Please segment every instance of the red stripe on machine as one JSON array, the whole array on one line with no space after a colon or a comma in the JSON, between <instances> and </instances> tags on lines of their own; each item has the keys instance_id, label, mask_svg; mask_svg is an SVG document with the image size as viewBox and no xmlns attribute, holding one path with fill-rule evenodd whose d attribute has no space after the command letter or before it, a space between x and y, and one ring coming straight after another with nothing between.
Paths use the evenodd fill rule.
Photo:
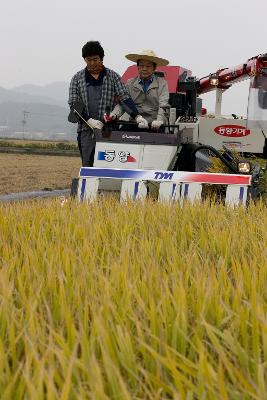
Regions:
<instances>
[{"instance_id":1,"label":"red stripe on machine","mask_svg":"<svg viewBox=\"0 0 267 400\"><path fill-rule=\"evenodd\" d=\"M249 175L233 175L215 174L207 173L199 174L199 172L196 176L196 174L189 175L186 179L187 180L188 178L188 182L206 183L215 184L232 184L249 185L251 181L251 176Z\"/></svg>"}]
</instances>

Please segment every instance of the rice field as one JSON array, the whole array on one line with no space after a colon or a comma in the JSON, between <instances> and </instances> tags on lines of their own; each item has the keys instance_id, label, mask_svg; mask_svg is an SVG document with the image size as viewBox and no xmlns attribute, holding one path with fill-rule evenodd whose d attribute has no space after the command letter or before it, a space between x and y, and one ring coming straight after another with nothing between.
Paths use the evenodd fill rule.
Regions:
<instances>
[{"instance_id":1,"label":"rice field","mask_svg":"<svg viewBox=\"0 0 267 400\"><path fill-rule=\"evenodd\" d=\"M0 205L0 399L89 399L96 400L119 399L123 400L138 399L156 400L161 399L189 400L202 399L267 399L267 207L262 203L245 208L230 209L220 205L206 203L193 205L187 204L183 209L175 205L163 205L149 200L144 203L120 204L114 199L103 199L90 205L56 199Z\"/></svg>"},{"instance_id":2,"label":"rice field","mask_svg":"<svg viewBox=\"0 0 267 400\"><path fill-rule=\"evenodd\" d=\"M1 173L0 184L0 195L21 192L26 192L38 190L49 190L70 188L72 179L78 176L80 165L80 160L78 157L52 156L43 155L45 156L26 154L16 154L0 153L0 169Z\"/></svg>"}]
</instances>

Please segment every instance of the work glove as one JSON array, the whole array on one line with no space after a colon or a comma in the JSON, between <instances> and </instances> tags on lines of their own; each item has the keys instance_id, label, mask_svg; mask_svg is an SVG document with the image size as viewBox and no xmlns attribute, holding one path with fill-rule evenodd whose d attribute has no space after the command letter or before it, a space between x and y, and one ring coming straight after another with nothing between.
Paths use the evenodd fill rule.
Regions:
<instances>
[{"instance_id":1,"label":"work glove","mask_svg":"<svg viewBox=\"0 0 267 400\"><path fill-rule=\"evenodd\" d=\"M140 115L136 115L138 116L135 119L136 123L137 121L138 127L139 128L144 129L148 129L149 125L148 127L148 123L147 120Z\"/></svg>"},{"instance_id":2,"label":"work glove","mask_svg":"<svg viewBox=\"0 0 267 400\"><path fill-rule=\"evenodd\" d=\"M97 129L101 130L103 127L103 123L101 121L91 118L89 119L88 119L87 123L90 127L92 129Z\"/></svg>"},{"instance_id":3,"label":"work glove","mask_svg":"<svg viewBox=\"0 0 267 400\"><path fill-rule=\"evenodd\" d=\"M109 113L110 114L106 113L105 113L103 118L105 123L111 122L117 119L117 115L113 112Z\"/></svg>"},{"instance_id":4,"label":"work glove","mask_svg":"<svg viewBox=\"0 0 267 400\"><path fill-rule=\"evenodd\" d=\"M160 128L163 123L162 121L158 120L154 120L153 122L152 120L151 127L153 130L159 130Z\"/></svg>"}]
</instances>

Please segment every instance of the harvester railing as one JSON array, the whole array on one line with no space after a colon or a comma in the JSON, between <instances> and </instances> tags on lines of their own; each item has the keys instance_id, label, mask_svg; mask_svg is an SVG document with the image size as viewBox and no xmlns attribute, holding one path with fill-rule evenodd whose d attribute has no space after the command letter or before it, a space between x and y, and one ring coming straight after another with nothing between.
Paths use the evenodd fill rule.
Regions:
<instances>
[{"instance_id":1,"label":"harvester railing","mask_svg":"<svg viewBox=\"0 0 267 400\"><path fill-rule=\"evenodd\" d=\"M251 175L228 174L218 173L171 171L151 170L98 168L94 167L82 167L80 171L78 185L78 201L92 201L96 199L98 195L102 180L121 180L120 200L124 201L129 199L133 200L144 199L147 197L147 188L146 183L150 181L159 183L159 189L158 200L165 202L179 202L182 206L185 200L192 201L201 200L203 184L218 185L226 185L225 204L233 206L238 205L246 205L248 188L251 183Z\"/></svg>"}]
</instances>

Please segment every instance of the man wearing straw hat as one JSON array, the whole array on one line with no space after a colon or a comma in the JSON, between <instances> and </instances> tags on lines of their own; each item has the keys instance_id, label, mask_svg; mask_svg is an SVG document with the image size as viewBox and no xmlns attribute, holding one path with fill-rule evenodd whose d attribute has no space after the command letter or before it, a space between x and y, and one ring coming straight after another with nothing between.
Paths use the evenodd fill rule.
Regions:
<instances>
[{"instance_id":1,"label":"man wearing straw hat","mask_svg":"<svg viewBox=\"0 0 267 400\"><path fill-rule=\"evenodd\" d=\"M131 97L134 101L140 115L145 119L147 123L142 122L141 124L138 124L139 128L148 128L150 123L152 129L158 131L163 123L165 122L164 111L164 107L168 106L169 96L167 83L165 79L154 74L157 66L165 66L169 64L168 60L156 56L153 50L145 50L137 54L127 54L125 57L129 60L137 63L138 72L138 76L128 80L126 86ZM123 114L123 108L118 104L111 113L110 116L114 119L122 115L121 120L130 121L130 116L126 113Z\"/></svg>"}]
</instances>

